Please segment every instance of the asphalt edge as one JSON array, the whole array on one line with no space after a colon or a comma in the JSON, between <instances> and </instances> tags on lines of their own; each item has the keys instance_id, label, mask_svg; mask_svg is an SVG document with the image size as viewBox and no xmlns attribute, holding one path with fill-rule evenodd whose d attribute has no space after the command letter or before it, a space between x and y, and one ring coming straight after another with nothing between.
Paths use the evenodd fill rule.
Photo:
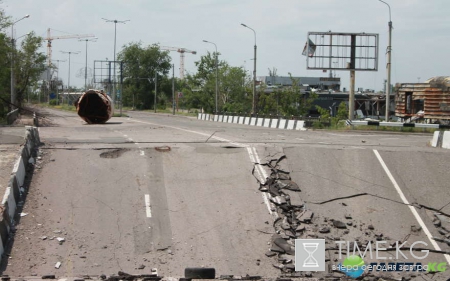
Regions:
<instances>
[{"instance_id":1,"label":"asphalt edge","mask_svg":"<svg viewBox=\"0 0 450 281\"><path fill-rule=\"evenodd\" d=\"M24 191L23 187L27 173L27 167L29 163L34 163L33 155L35 148L39 146L40 142L38 127L26 126L26 134L24 139L24 143L21 147L18 153L18 157L14 165L9 182L2 200L0 207L0 263L4 255L4 251L10 237L11 230L13 229L15 223L14 218L17 208L17 206L21 199Z\"/></svg>"}]
</instances>

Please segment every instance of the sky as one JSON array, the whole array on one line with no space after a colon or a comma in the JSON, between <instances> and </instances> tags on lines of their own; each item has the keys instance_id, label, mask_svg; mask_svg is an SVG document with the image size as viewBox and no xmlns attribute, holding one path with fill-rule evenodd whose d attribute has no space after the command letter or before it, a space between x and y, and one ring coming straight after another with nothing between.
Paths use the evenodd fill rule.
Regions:
<instances>
[{"instance_id":1,"label":"sky","mask_svg":"<svg viewBox=\"0 0 450 281\"><path fill-rule=\"evenodd\" d=\"M328 73L317 70L307 70L306 57L301 54L309 32L362 32L379 34L379 58L378 71L356 71L356 88L382 90L386 75L389 11L388 6L377 0L183 0L3 0L0 5L7 15L17 20L29 13L30 17L15 24L15 36L19 37L31 31L45 38L50 27L52 36L76 34L92 34L99 39L95 42L88 42L88 67L93 69L93 60L114 60L114 23L105 22L102 18L114 20L130 20L124 24L117 24L117 54L123 46L132 42L141 42L145 46L158 43L162 46L179 47L198 52L194 54L185 53L185 71L192 74L196 72L195 62L203 55L215 50L214 45L202 42L206 40L216 43L220 55L219 59L227 61L231 66L244 67L250 75L253 69L254 32L240 25L244 23L255 30L257 49L257 76L269 76L269 69L277 68L277 76L287 76L289 72L294 76L327 77ZM450 22L447 15L450 10L450 0L385 0L390 6L393 25L392 44L392 74L391 83L423 82L431 77L450 75L448 64L448 44L450 40ZM59 75L67 84L69 67L67 51L80 51L78 55L71 54L70 85L84 87L84 76L77 77L78 72L85 67L86 42L75 39L61 39L52 41L52 60L67 60L59 63ZM336 76L341 78L341 87L349 88L350 72L337 70ZM180 53L169 52L175 67L175 76L179 78ZM46 41L41 52L46 53Z\"/></svg>"}]
</instances>

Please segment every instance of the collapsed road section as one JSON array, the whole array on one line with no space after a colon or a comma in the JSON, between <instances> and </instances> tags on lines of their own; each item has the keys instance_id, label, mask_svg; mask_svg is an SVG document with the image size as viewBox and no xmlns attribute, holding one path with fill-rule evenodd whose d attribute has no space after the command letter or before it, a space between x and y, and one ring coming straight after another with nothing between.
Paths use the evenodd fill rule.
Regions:
<instances>
[{"instance_id":1,"label":"collapsed road section","mask_svg":"<svg viewBox=\"0 0 450 281\"><path fill-rule=\"evenodd\" d=\"M406 237L397 237L389 236L377 229L377 225L358 220L349 213L342 217L336 214L329 217L313 212L309 207L313 204L319 204L325 208L328 202L337 201L350 198L355 196L341 197L318 203L308 202L306 194L301 197L301 193L309 192L292 180L290 173L291 169L287 162L287 157L281 148L275 151L271 148L265 148L265 156L260 163L256 163L253 174L259 183L259 190L265 193L271 203L271 209L275 218L273 222L274 231L268 244L269 248L265 255L272 260L272 265L280 270L281 276L285 278L304 277L325 278L325 280L340 280L348 278L345 273L336 268L345 257L357 253L365 255L366 265L372 265L377 262L372 256L372 251L376 251L378 258L378 252L392 263L399 264L412 263L408 258L402 259L400 255L396 256L397 252L409 252L414 257L415 253L421 253L425 252L436 253L431 259L440 260L446 251L437 251L425 246L420 248L411 246L406 242L410 236L418 236L421 231L419 226L411 226L411 233ZM295 239L325 239L325 271L296 271L296 252ZM436 277L432 280L447 280L444 272L423 271L419 272L415 270L404 272L398 272L380 269L375 270L367 270L360 276L374 280L423 280L415 277ZM443 235L443 239L433 238L437 241L447 242L445 234L448 234L447 229L441 223L447 218L441 214L434 216L433 224L439 229L439 233ZM264 168L268 177L262 181L255 173L258 165ZM356 196L371 196L367 192ZM339 205L346 207L346 203L342 201ZM377 267L382 268L383 263L377 263ZM373 246L385 244L385 248ZM422 261L424 265L429 262Z\"/></svg>"},{"instance_id":2,"label":"collapsed road section","mask_svg":"<svg viewBox=\"0 0 450 281\"><path fill-rule=\"evenodd\" d=\"M109 96L101 90L95 90L91 89L87 91L76 100L74 104L76 107L78 115L85 121L89 124L102 124L107 122L112 116L112 102Z\"/></svg>"}]
</instances>

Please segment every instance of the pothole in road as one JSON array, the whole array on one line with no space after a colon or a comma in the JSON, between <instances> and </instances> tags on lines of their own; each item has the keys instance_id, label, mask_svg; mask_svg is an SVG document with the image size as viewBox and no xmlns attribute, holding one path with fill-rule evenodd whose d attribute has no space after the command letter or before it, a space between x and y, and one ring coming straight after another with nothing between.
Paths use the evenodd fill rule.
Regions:
<instances>
[{"instance_id":1,"label":"pothole in road","mask_svg":"<svg viewBox=\"0 0 450 281\"><path fill-rule=\"evenodd\" d=\"M167 146L158 146L160 147L155 147L155 150L161 152L169 152L171 151L171 147Z\"/></svg>"},{"instance_id":2,"label":"pothole in road","mask_svg":"<svg viewBox=\"0 0 450 281\"><path fill-rule=\"evenodd\" d=\"M130 150L131 149L119 148L117 149L112 149L101 153L100 156L102 158L117 158L121 156L124 153Z\"/></svg>"}]
</instances>

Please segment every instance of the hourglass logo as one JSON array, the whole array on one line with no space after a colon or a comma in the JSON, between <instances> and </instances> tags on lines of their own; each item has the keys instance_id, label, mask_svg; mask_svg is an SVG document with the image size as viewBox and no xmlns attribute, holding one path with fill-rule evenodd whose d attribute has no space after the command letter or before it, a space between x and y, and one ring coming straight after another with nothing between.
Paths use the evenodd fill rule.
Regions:
<instances>
[{"instance_id":1,"label":"hourglass logo","mask_svg":"<svg viewBox=\"0 0 450 281\"><path fill-rule=\"evenodd\" d=\"M325 239L295 239L295 271L325 271Z\"/></svg>"}]
</instances>

